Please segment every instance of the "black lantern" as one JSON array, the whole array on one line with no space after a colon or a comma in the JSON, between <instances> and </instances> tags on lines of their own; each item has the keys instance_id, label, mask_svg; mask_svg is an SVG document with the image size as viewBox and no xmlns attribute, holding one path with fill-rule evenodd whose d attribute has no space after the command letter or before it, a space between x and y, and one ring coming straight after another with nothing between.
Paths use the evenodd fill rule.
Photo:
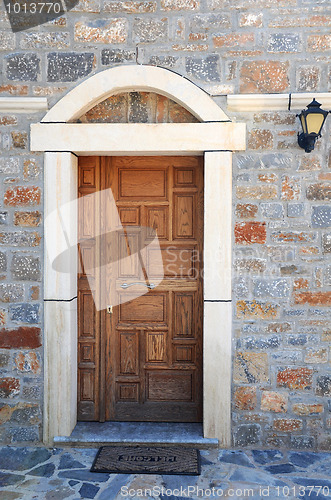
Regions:
<instances>
[{"instance_id":1,"label":"black lantern","mask_svg":"<svg viewBox=\"0 0 331 500\"><path fill-rule=\"evenodd\" d=\"M301 122L302 127L303 131L301 134L298 134L298 143L301 148L305 149L305 152L310 153L314 148L315 142L317 138L321 136L321 131L324 124L326 118L329 112L321 109L320 110L321 104L317 102L314 97L312 102L307 106L308 109L302 111L298 116Z\"/></svg>"}]
</instances>

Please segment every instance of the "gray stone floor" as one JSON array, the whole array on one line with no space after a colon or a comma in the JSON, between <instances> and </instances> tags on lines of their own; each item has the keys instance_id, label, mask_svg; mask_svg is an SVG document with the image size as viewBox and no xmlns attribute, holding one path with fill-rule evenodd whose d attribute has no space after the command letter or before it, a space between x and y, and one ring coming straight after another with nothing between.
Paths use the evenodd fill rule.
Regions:
<instances>
[{"instance_id":1,"label":"gray stone floor","mask_svg":"<svg viewBox=\"0 0 331 500\"><path fill-rule=\"evenodd\" d=\"M200 476L148 475L140 475L93 473L89 471L96 453L97 448L56 448L50 449L39 447L13 447L9 446L0 448L0 500L22 499L27 500L99 499L97 500L150 499L173 500L217 498L251 499L269 498L274 500L279 498L294 499L331 499L331 453L297 452L293 451L285 452L274 450L252 450L248 451L208 449L201 450L202 468Z\"/></svg>"}]
</instances>

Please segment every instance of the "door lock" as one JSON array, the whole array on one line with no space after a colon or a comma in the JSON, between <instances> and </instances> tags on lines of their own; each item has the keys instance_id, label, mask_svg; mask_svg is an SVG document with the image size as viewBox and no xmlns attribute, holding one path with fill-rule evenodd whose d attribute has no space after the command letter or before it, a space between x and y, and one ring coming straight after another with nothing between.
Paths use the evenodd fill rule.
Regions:
<instances>
[{"instance_id":1,"label":"door lock","mask_svg":"<svg viewBox=\"0 0 331 500\"><path fill-rule=\"evenodd\" d=\"M112 305L108 305L107 308L107 312L108 314L112 314L113 312L113 306Z\"/></svg>"}]
</instances>

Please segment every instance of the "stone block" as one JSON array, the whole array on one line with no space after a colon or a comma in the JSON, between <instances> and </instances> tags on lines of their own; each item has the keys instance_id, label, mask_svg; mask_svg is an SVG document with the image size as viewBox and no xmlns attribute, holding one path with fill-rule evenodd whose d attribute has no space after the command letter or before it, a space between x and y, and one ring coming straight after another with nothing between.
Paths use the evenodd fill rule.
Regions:
<instances>
[{"instance_id":1,"label":"stone block","mask_svg":"<svg viewBox=\"0 0 331 500\"><path fill-rule=\"evenodd\" d=\"M315 241L317 236L315 232L299 231L301 232L295 231L277 231L271 233L271 240L278 243L283 242L285 243L290 242L296 243L305 242L311 242Z\"/></svg>"},{"instance_id":2,"label":"stone block","mask_svg":"<svg viewBox=\"0 0 331 500\"><path fill-rule=\"evenodd\" d=\"M22 149L26 149L27 147L28 135L26 132L16 131L12 131L11 134L12 141L14 149L15 148Z\"/></svg>"},{"instance_id":3,"label":"stone block","mask_svg":"<svg viewBox=\"0 0 331 500\"><path fill-rule=\"evenodd\" d=\"M9 307L10 313L10 317L11 321L20 323L22 322L24 323L35 324L40 322L40 311L39 313L40 308L39 304L31 304L27 303L25 304L20 304L14 305Z\"/></svg>"},{"instance_id":4,"label":"stone block","mask_svg":"<svg viewBox=\"0 0 331 500\"><path fill-rule=\"evenodd\" d=\"M246 338L241 340L240 338L239 342L244 346L245 349L250 350L257 350L274 349L279 347L280 345L280 339L279 337L274 335L275 336L265 338L253 337Z\"/></svg>"},{"instance_id":5,"label":"stone block","mask_svg":"<svg viewBox=\"0 0 331 500\"><path fill-rule=\"evenodd\" d=\"M211 13L206 14L202 14L196 15L190 20L190 27L193 32L209 32L212 30L217 30L231 27L231 20L229 15L224 13L217 14Z\"/></svg>"},{"instance_id":6,"label":"stone block","mask_svg":"<svg viewBox=\"0 0 331 500\"><path fill-rule=\"evenodd\" d=\"M0 126L6 126L17 125L17 119L15 116L11 116L7 115L8 116L1 116L0 119Z\"/></svg>"},{"instance_id":7,"label":"stone block","mask_svg":"<svg viewBox=\"0 0 331 500\"><path fill-rule=\"evenodd\" d=\"M238 199L249 199L268 200L277 199L278 196L277 191L277 186L271 185L259 185L255 186L237 186L236 191L236 195Z\"/></svg>"},{"instance_id":8,"label":"stone block","mask_svg":"<svg viewBox=\"0 0 331 500\"><path fill-rule=\"evenodd\" d=\"M250 219L255 217L258 211L258 207L257 205L246 203L248 204L237 204L236 207L236 216L239 218L246 218Z\"/></svg>"},{"instance_id":9,"label":"stone block","mask_svg":"<svg viewBox=\"0 0 331 500\"><path fill-rule=\"evenodd\" d=\"M322 246L323 254L331 253L331 234L323 234L322 237Z\"/></svg>"},{"instance_id":10,"label":"stone block","mask_svg":"<svg viewBox=\"0 0 331 500\"><path fill-rule=\"evenodd\" d=\"M23 96L28 94L29 89L28 85L1 85L0 88L0 93L7 93L10 95L19 96Z\"/></svg>"},{"instance_id":11,"label":"stone block","mask_svg":"<svg viewBox=\"0 0 331 500\"><path fill-rule=\"evenodd\" d=\"M148 63L151 65L163 67L171 69L175 67L178 63L179 62L179 58L175 56L163 56L153 55L148 59Z\"/></svg>"},{"instance_id":12,"label":"stone block","mask_svg":"<svg viewBox=\"0 0 331 500\"><path fill-rule=\"evenodd\" d=\"M302 420L296 419L284 418L282 419L278 419L274 420L273 424L273 428L276 430L283 432L292 432L297 431L302 429L303 425L303 424Z\"/></svg>"},{"instance_id":13,"label":"stone block","mask_svg":"<svg viewBox=\"0 0 331 500\"><path fill-rule=\"evenodd\" d=\"M2 377L4 378L0 378L0 397L3 398L12 398L18 395L20 391L20 383L19 379L11 377Z\"/></svg>"},{"instance_id":14,"label":"stone block","mask_svg":"<svg viewBox=\"0 0 331 500\"><path fill-rule=\"evenodd\" d=\"M234 373L233 377L234 383L240 384L243 383L264 383L269 381L269 368L268 357L267 353L263 353L245 352L238 351L236 354L234 366Z\"/></svg>"},{"instance_id":15,"label":"stone block","mask_svg":"<svg viewBox=\"0 0 331 500\"><path fill-rule=\"evenodd\" d=\"M314 449L315 447L315 437L306 435L300 435L298 436L295 435L291 436L291 448L296 449Z\"/></svg>"},{"instance_id":16,"label":"stone block","mask_svg":"<svg viewBox=\"0 0 331 500\"><path fill-rule=\"evenodd\" d=\"M9 80L24 81L37 81L40 74L40 59L37 54L29 53L16 53L18 54L13 54L6 57L6 75Z\"/></svg>"},{"instance_id":17,"label":"stone block","mask_svg":"<svg viewBox=\"0 0 331 500\"><path fill-rule=\"evenodd\" d=\"M306 289L309 287L309 283L308 279L302 278L297 278L293 280L293 289L294 291L299 290Z\"/></svg>"},{"instance_id":18,"label":"stone block","mask_svg":"<svg viewBox=\"0 0 331 500\"><path fill-rule=\"evenodd\" d=\"M179 10L194 11L199 10L200 6L200 4L199 0L161 0L161 10L168 11L181 11Z\"/></svg>"},{"instance_id":19,"label":"stone block","mask_svg":"<svg viewBox=\"0 0 331 500\"><path fill-rule=\"evenodd\" d=\"M36 227L40 225L41 223L41 214L39 211L25 212L17 212L17 210L14 214L14 225L16 226L29 227Z\"/></svg>"},{"instance_id":20,"label":"stone block","mask_svg":"<svg viewBox=\"0 0 331 500\"><path fill-rule=\"evenodd\" d=\"M0 349L34 349L41 346L41 333L40 328L27 326L23 326L13 330L2 328L4 329L0 329Z\"/></svg>"},{"instance_id":21,"label":"stone block","mask_svg":"<svg viewBox=\"0 0 331 500\"><path fill-rule=\"evenodd\" d=\"M258 424L241 424L235 432L234 438L235 446L249 446L260 442L261 432L261 426Z\"/></svg>"},{"instance_id":22,"label":"stone block","mask_svg":"<svg viewBox=\"0 0 331 500\"><path fill-rule=\"evenodd\" d=\"M228 34L220 35L213 37L213 46L216 48L226 48L242 46L246 47L248 45L253 45L255 41L254 33L232 33Z\"/></svg>"},{"instance_id":23,"label":"stone block","mask_svg":"<svg viewBox=\"0 0 331 500\"><path fill-rule=\"evenodd\" d=\"M277 413L284 413L287 411L288 399L288 394L271 391L262 391L261 404L261 411L269 411Z\"/></svg>"},{"instance_id":24,"label":"stone block","mask_svg":"<svg viewBox=\"0 0 331 500\"><path fill-rule=\"evenodd\" d=\"M112 1L105 2L103 8L103 12L108 12L115 13L122 12L130 14L149 13L156 12L157 8L157 1L118 1L110 0Z\"/></svg>"},{"instance_id":25,"label":"stone block","mask_svg":"<svg viewBox=\"0 0 331 500\"><path fill-rule=\"evenodd\" d=\"M248 137L248 148L254 150L264 150L273 148L273 135L271 131L267 129L254 129L249 132Z\"/></svg>"},{"instance_id":26,"label":"stone block","mask_svg":"<svg viewBox=\"0 0 331 500\"><path fill-rule=\"evenodd\" d=\"M40 441L40 436L39 427L37 426L33 426L29 427L22 427L12 428L10 431L11 437L11 441L14 445L14 443L29 442L36 442Z\"/></svg>"},{"instance_id":27,"label":"stone block","mask_svg":"<svg viewBox=\"0 0 331 500\"><path fill-rule=\"evenodd\" d=\"M202 81L209 82L219 82L221 79L220 68L219 55L210 55L205 57L186 57L185 62L186 71L188 76L195 78Z\"/></svg>"},{"instance_id":28,"label":"stone block","mask_svg":"<svg viewBox=\"0 0 331 500\"><path fill-rule=\"evenodd\" d=\"M255 244L253 243L264 244L266 241L266 222L236 222L234 231L235 239L236 244L246 245Z\"/></svg>"},{"instance_id":29,"label":"stone block","mask_svg":"<svg viewBox=\"0 0 331 500\"><path fill-rule=\"evenodd\" d=\"M126 93L112 96L101 102L85 113L85 115L81 116L79 120L84 123L127 123L128 119L128 94ZM138 93L139 95L143 93Z\"/></svg>"},{"instance_id":30,"label":"stone block","mask_svg":"<svg viewBox=\"0 0 331 500\"><path fill-rule=\"evenodd\" d=\"M266 269L266 261L262 259L256 258L250 258L246 259L236 259L234 263L234 267L236 271L237 272L241 274L242 273L250 273L254 274L259 273L263 273Z\"/></svg>"},{"instance_id":31,"label":"stone block","mask_svg":"<svg viewBox=\"0 0 331 500\"><path fill-rule=\"evenodd\" d=\"M254 280L254 285L253 296L257 297L285 298L289 296L290 292L290 288L288 280L278 278L280 279L260 279Z\"/></svg>"},{"instance_id":32,"label":"stone block","mask_svg":"<svg viewBox=\"0 0 331 500\"><path fill-rule=\"evenodd\" d=\"M299 217L303 217L305 213L305 204L301 203L289 203L287 207L287 216L293 218Z\"/></svg>"},{"instance_id":33,"label":"stone block","mask_svg":"<svg viewBox=\"0 0 331 500\"><path fill-rule=\"evenodd\" d=\"M122 18L112 18L110 19L101 19L86 21L80 21L75 24L74 33L74 37L75 41L89 43L117 44L126 42L128 35L128 24L126 19Z\"/></svg>"},{"instance_id":34,"label":"stone block","mask_svg":"<svg viewBox=\"0 0 331 500\"><path fill-rule=\"evenodd\" d=\"M21 36L20 47L23 49L38 49L51 48L64 49L70 47L70 33L66 32L29 32L27 33L22 33Z\"/></svg>"},{"instance_id":35,"label":"stone block","mask_svg":"<svg viewBox=\"0 0 331 500\"><path fill-rule=\"evenodd\" d=\"M4 157L4 156L0 158L0 174L14 175L19 174L20 170L19 163L19 158L17 157Z\"/></svg>"},{"instance_id":36,"label":"stone block","mask_svg":"<svg viewBox=\"0 0 331 500\"><path fill-rule=\"evenodd\" d=\"M302 66L301 64L297 71L297 88L298 92L310 92L318 90L320 82L320 71L319 67L315 66Z\"/></svg>"},{"instance_id":37,"label":"stone block","mask_svg":"<svg viewBox=\"0 0 331 500\"><path fill-rule=\"evenodd\" d=\"M94 53L62 53L49 53L47 56L48 61L47 76L47 81L52 82L72 82L84 77L91 73L95 64L95 57Z\"/></svg>"},{"instance_id":38,"label":"stone block","mask_svg":"<svg viewBox=\"0 0 331 500\"><path fill-rule=\"evenodd\" d=\"M136 57L136 52L132 50L116 49L103 49L101 53L101 64L104 65L119 64L119 63L123 64L129 62L134 62Z\"/></svg>"},{"instance_id":39,"label":"stone block","mask_svg":"<svg viewBox=\"0 0 331 500\"><path fill-rule=\"evenodd\" d=\"M316 350L314 349L307 349L305 355L304 360L306 363L317 364L323 363L327 363L328 359L328 350L324 348Z\"/></svg>"},{"instance_id":40,"label":"stone block","mask_svg":"<svg viewBox=\"0 0 331 500\"><path fill-rule=\"evenodd\" d=\"M168 19L163 19L159 20L152 18L147 19L145 18L135 18L133 25L133 38L134 42L139 43L165 42L167 38L168 34Z\"/></svg>"},{"instance_id":41,"label":"stone block","mask_svg":"<svg viewBox=\"0 0 331 500\"><path fill-rule=\"evenodd\" d=\"M296 53L300 50L301 40L299 35L294 33L274 33L269 35L267 48L268 52L275 53Z\"/></svg>"},{"instance_id":42,"label":"stone block","mask_svg":"<svg viewBox=\"0 0 331 500\"><path fill-rule=\"evenodd\" d=\"M40 204L41 196L41 188L34 186L16 186L12 188L8 188L5 192L4 197L4 204L7 206L34 206Z\"/></svg>"},{"instance_id":43,"label":"stone block","mask_svg":"<svg viewBox=\"0 0 331 500\"><path fill-rule=\"evenodd\" d=\"M272 93L274 92L279 93L286 92L289 88L289 62L257 60L255 61L246 61L242 63L240 74L240 93Z\"/></svg>"},{"instance_id":44,"label":"stone block","mask_svg":"<svg viewBox=\"0 0 331 500\"><path fill-rule=\"evenodd\" d=\"M40 258L36 256L32 255L15 253L12 260L11 267L11 272L14 279L22 281L40 281L41 277L41 269Z\"/></svg>"},{"instance_id":45,"label":"stone block","mask_svg":"<svg viewBox=\"0 0 331 500\"><path fill-rule=\"evenodd\" d=\"M284 216L284 208L282 204L278 203L261 203L260 206L261 213L263 217L271 218L272 219L283 218Z\"/></svg>"},{"instance_id":46,"label":"stone block","mask_svg":"<svg viewBox=\"0 0 331 500\"><path fill-rule=\"evenodd\" d=\"M242 27L252 27L259 28L263 26L263 14L262 12L258 14L256 13L240 13L239 18L239 26Z\"/></svg>"},{"instance_id":47,"label":"stone block","mask_svg":"<svg viewBox=\"0 0 331 500\"><path fill-rule=\"evenodd\" d=\"M319 157L314 155L313 156L305 155L300 159L297 171L313 171L320 170L321 168L321 161Z\"/></svg>"},{"instance_id":48,"label":"stone block","mask_svg":"<svg viewBox=\"0 0 331 500\"><path fill-rule=\"evenodd\" d=\"M0 252L0 272L5 272L7 269L7 258L6 253L2 252Z\"/></svg>"},{"instance_id":49,"label":"stone block","mask_svg":"<svg viewBox=\"0 0 331 500\"><path fill-rule=\"evenodd\" d=\"M313 370L309 368L303 367L297 367L293 368L288 368L280 369L277 374L277 387L286 387L290 389L298 390L306 389L310 389L312 385Z\"/></svg>"},{"instance_id":50,"label":"stone block","mask_svg":"<svg viewBox=\"0 0 331 500\"><path fill-rule=\"evenodd\" d=\"M306 196L308 200L321 201L327 200L331 200L331 184L325 183L316 183L318 184L313 184L309 185L306 192Z\"/></svg>"},{"instance_id":51,"label":"stone block","mask_svg":"<svg viewBox=\"0 0 331 500\"><path fill-rule=\"evenodd\" d=\"M235 391L234 396L235 408L239 410L254 410L256 406L257 402L256 389L255 387L238 387Z\"/></svg>"},{"instance_id":52,"label":"stone block","mask_svg":"<svg viewBox=\"0 0 331 500\"><path fill-rule=\"evenodd\" d=\"M331 307L331 292L302 292L294 294L294 300L295 304L308 304L312 306L320 306Z\"/></svg>"},{"instance_id":53,"label":"stone block","mask_svg":"<svg viewBox=\"0 0 331 500\"><path fill-rule=\"evenodd\" d=\"M14 232L0 233L0 245L9 246L35 247L40 245L41 236L39 233L35 232L21 231L23 232Z\"/></svg>"},{"instance_id":54,"label":"stone block","mask_svg":"<svg viewBox=\"0 0 331 500\"><path fill-rule=\"evenodd\" d=\"M301 416L308 416L313 415L320 414L324 412L324 408L323 404L318 403L314 404L302 403L298 403L293 405L292 409L293 413L294 413Z\"/></svg>"},{"instance_id":55,"label":"stone block","mask_svg":"<svg viewBox=\"0 0 331 500\"><path fill-rule=\"evenodd\" d=\"M316 395L321 396L331 396L331 376L327 375L321 375L317 377L316 386L316 390L315 388Z\"/></svg>"},{"instance_id":56,"label":"stone block","mask_svg":"<svg viewBox=\"0 0 331 500\"><path fill-rule=\"evenodd\" d=\"M284 200L290 201L291 200L297 200L300 198L301 192L301 179L298 177L291 177L286 175L282 177L282 184L281 199Z\"/></svg>"},{"instance_id":57,"label":"stone block","mask_svg":"<svg viewBox=\"0 0 331 500\"><path fill-rule=\"evenodd\" d=\"M24 160L23 167L23 176L25 180L36 179L39 177L40 173L40 166L35 159L31 158L27 158L29 159Z\"/></svg>"},{"instance_id":58,"label":"stone block","mask_svg":"<svg viewBox=\"0 0 331 500\"><path fill-rule=\"evenodd\" d=\"M307 38L307 48L309 52L322 52L329 51L331 48L331 35L329 34L318 34L314 35L309 35Z\"/></svg>"},{"instance_id":59,"label":"stone block","mask_svg":"<svg viewBox=\"0 0 331 500\"><path fill-rule=\"evenodd\" d=\"M29 298L32 300L38 300L40 297L40 287L38 286L31 286L29 292Z\"/></svg>"},{"instance_id":60,"label":"stone block","mask_svg":"<svg viewBox=\"0 0 331 500\"><path fill-rule=\"evenodd\" d=\"M24 289L23 285L19 284L5 283L0 283L0 302L16 302L21 301L24 295Z\"/></svg>"},{"instance_id":61,"label":"stone block","mask_svg":"<svg viewBox=\"0 0 331 500\"><path fill-rule=\"evenodd\" d=\"M39 405L31 404L26 404L21 407L14 410L10 419L10 423L14 424L23 425L33 425L37 424L41 422L41 410Z\"/></svg>"},{"instance_id":62,"label":"stone block","mask_svg":"<svg viewBox=\"0 0 331 500\"><path fill-rule=\"evenodd\" d=\"M24 373L31 372L34 374L39 374L41 371L41 362L39 354L33 351L28 352L22 351L17 353L14 359L14 365L17 370Z\"/></svg>"},{"instance_id":63,"label":"stone block","mask_svg":"<svg viewBox=\"0 0 331 500\"><path fill-rule=\"evenodd\" d=\"M255 300L251 301L243 300L237 301L237 318L252 319L274 319L278 318L280 313L279 309L279 305L268 302L260 302Z\"/></svg>"}]
</instances>

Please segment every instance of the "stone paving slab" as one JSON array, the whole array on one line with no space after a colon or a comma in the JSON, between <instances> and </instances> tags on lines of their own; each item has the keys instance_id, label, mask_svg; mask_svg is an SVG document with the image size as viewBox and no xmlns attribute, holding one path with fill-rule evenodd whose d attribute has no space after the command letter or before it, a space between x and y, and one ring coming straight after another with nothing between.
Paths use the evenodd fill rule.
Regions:
<instances>
[{"instance_id":1,"label":"stone paving slab","mask_svg":"<svg viewBox=\"0 0 331 500\"><path fill-rule=\"evenodd\" d=\"M144 475L93 473L89 471L97 450L92 448L58 448L48 449L41 447L0 447L0 500L65 500L95 499L100 500L149 499L170 500L220 498L244 499L249 498L253 499L268 498L275 500L279 498L290 500L296 499L313 500L331 499L331 453L322 453L270 450L201 450L202 465L200 476Z\"/></svg>"}]
</instances>

